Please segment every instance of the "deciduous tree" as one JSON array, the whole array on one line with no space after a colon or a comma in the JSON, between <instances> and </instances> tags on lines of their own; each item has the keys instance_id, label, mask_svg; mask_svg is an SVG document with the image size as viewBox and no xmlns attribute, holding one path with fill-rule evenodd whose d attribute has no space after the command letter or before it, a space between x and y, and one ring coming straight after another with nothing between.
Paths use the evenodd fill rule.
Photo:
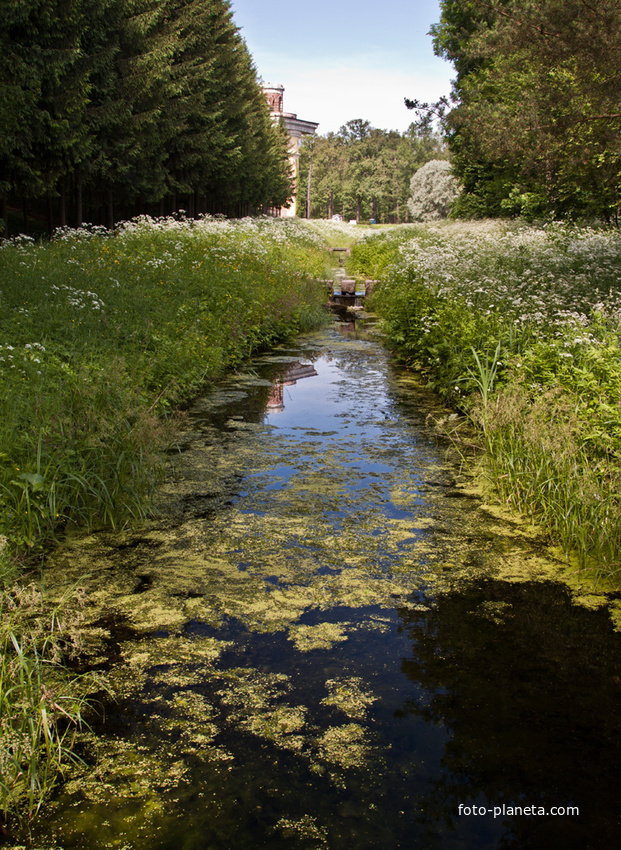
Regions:
<instances>
[{"instance_id":1,"label":"deciduous tree","mask_svg":"<svg viewBox=\"0 0 621 850\"><path fill-rule=\"evenodd\" d=\"M458 74L453 95L456 106L443 115L454 155L454 166L464 181L463 210L484 213L520 213L526 209L565 215L599 215L608 220L617 218L620 201L621 171L621 0L537 0L442 0L442 20L433 30L435 51L454 62Z\"/></svg>"},{"instance_id":2,"label":"deciduous tree","mask_svg":"<svg viewBox=\"0 0 621 850\"><path fill-rule=\"evenodd\" d=\"M458 183L452 172L451 164L445 160L431 160L421 167L412 177L410 183L411 194L407 204L413 221L426 221L448 217L453 203L458 195L459 189Z\"/></svg>"},{"instance_id":3,"label":"deciduous tree","mask_svg":"<svg viewBox=\"0 0 621 850\"><path fill-rule=\"evenodd\" d=\"M344 125L338 132L302 141L298 208L301 215L306 215L306 190L311 145L313 149L311 215L315 217L329 217L337 213L348 219L364 220L372 218L378 221L400 222L408 216L407 202L411 175L428 160L448 155L446 148L438 135L427 129L420 131L413 125L404 133L373 128L368 120L356 119Z\"/></svg>"}]
</instances>

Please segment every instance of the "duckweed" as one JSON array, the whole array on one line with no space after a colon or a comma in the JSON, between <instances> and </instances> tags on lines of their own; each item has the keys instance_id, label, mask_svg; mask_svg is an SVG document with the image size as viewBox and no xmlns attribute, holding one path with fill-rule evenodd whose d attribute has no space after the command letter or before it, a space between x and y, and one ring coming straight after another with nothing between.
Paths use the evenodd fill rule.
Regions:
<instances>
[{"instance_id":1,"label":"duckweed","mask_svg":"<svg viewBox=\"0 0 621 850\"><path fill-rule=\"evenodd\" d=\"M51 596L81 575L89 597L94 659L106 656L118 704L107 707L115 722L84 735L83 747L93 753L90 770L82 770L66 784L50 823L74 847L133 847L171 847L182 830L192 848L211 835L214 846L397 847L416 827L404 801L387 799L389 787L427 801L432 776L437 778L451 720L443 717L442 688L427 690L425 682L448 664L455 649L432 651L425 664L407 660L417 628L420 648L441 628L429 627L449 600L466 597L472 587L549 587L570 575L570 568L550 551L542 533L486 506L424 421L435 401L405 373L389 370L385 353L376 343L312 336L304 349L261 358L248 373L239 373L190 411L173 471L160 492L160 516L131 532L67 538L44 579ZM518 601L492 594L464 609L480 629L507 629L519 613ZM265 406L274 381L284 381L287 364L303 359L312 362L320 377L307 377L284 392L284 411L271 414ZM348 827L336 829L331 799L345 812L357 794L361 798ZM572 591L578 602L608 601L575 584ZM95 834L94 824L104 805L108 826ZM393 812L389 827L382 806ZM460 629L457 619L442 629Z\"/></svg>"}]
</instances>

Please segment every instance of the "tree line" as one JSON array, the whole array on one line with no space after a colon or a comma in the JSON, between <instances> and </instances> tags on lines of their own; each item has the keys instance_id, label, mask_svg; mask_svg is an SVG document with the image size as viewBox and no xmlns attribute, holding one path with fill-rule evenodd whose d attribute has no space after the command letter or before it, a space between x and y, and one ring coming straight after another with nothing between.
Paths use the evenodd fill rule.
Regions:
<instances>
[{"instance_id":1,"label":"tree line","mask_svg":"<svg viewBox=\"0 0 621 850\"><path fill-rule=\"evenodd\" d=\"M379 222L400 223L408 220L408 200L410 196L410 182L413 175L422 165L433 159L446 159L449 153L440 137L428 127L420 129L413 125L405 132L383 130L372 127L368 120L355 119L342 126L337 133L331 132L323 136L307 136L302 139L300 149L298 192L298 214L303 217L330 218L337 214L348 220L374 219Z\"/></svg>"},{"instance_id":2,"label":"tree line","mask_svg":"<svg viewBox=\"0 0 621 850\"><path fill-rule=\"evenodd\" d=\"M247 47L233 21L229 0L3 0L0 15L0 215L6 235L9 211L21 210L25 230L33 212L46 219L50 230L57 225L79 226L86 220L112 227L118 220L142 213L170 214L182 208L191 216L204 212L238 215L286 204L291 193L286 132L273 123Z\"/></svg>"},{"instance_id":3,"label":"tree line","mask_svg":"<svg viewBox=\"0 0 621 850\"><path fill-rule=\"evenodd\" d=\"M577 217L595 217L618 223L621 191L621 0L441 0L441 21L432 28L435 53L453 62L457 73L452 95L433 105L406 99L406 104L417 111L419 127L429 126L433 118L440 118L447 134L454 169L464 187L452 213L472 217L511 215Z\"/></svg>"}]
</instances>

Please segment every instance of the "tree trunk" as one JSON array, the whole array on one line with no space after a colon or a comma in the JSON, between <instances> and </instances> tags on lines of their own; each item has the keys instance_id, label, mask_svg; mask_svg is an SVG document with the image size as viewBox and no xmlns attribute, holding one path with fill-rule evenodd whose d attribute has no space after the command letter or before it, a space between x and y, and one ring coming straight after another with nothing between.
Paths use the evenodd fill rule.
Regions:
<instances>
[{"instance_id":1,"label":"tree trunk","mask_svg":"<svg viewBox=\"0 0 621 850\"><path fill-rule=\"evenodd\" d=\"M394 160L395 166L395 182L396 202L396 206L397 224L400 224L400 217L399 194L399 185L396 155Z\"/></svg>"},{"instance_id":2,"label":"tree trunk","mask_svg":"<svg viewBox=\"0 0 621 850\"><path fill-rule=\"evenodd\" d=\"M48 233L51 238L54 228L54 221L53 200L52 195L50 190L47 196L47 225Z\"/></svg>"},{"instance_id":3,"label":"tree trunk","mask_svg":"<svg viewBox=\"0 0 621 850\"><path fill-rule=\"evenodd\" d=\"M75 195L75 225L78 229L82 227L83 219L82 181L81 175L76 176Z\"/></svg>"},{"instance_id":4,"label":"tree trunk","mask_svg":"<svg viewBox=\"0 0 621 850\"><path fill-rule=\"evenodd\" d=\"M309 219L311 218L311 193L312 171L312 150L311 148L309 162L308 181L307 185L306 214L306 218Z\"/></svg>"},{"instance_id":5,"label":"tree trunk","mask_svg":"<svg viewBox=\"0 0 621 850\"><path fill-rule=\"evenodd\" d=\"M66 227L67 222L66 205L66 187L64 179L60 185L60 211L59 209L60 218L59 223L62 228Z\"/></svg>"},{"instance_id":6,"label":"tree trunk","mask_svg":"<svg viewBox=\"0 0 621 850\"><path fill-rule=\"evenodd\" d=\"M5 197L0 198L0 225L1 229L0 234L0 238L9 239L8 216L8 205L6 196Z\"/></svg>"},{"instance_id":7,"label":"tree trunk","mask_svg":"<svg viewBox=\"0 0 621 850\"><path fill-rule=\"evenodd\" d=\"M114 213L113 198L113 194L112 190L107 190L106 195L106 227L110 230L114 230Z\"/></svg>"},{"instance_id":8,"label":"tree trunk","mask_svg":"<svg viewBox=\"0 0 621 850\"><path fill-rule=\"evenodd\" d=\"M28 200L26 196L22 194L22 202L23 220L24 234L28 235L29 230L28 223Z\"/></svg>"}]
</instances>

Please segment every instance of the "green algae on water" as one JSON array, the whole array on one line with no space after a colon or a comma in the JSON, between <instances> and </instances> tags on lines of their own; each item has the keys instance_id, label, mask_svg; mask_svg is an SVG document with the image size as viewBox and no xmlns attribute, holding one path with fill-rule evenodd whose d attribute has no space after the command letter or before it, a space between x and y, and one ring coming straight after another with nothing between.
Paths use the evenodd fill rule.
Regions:
<instances>
[{"instance_id":1,"label":"green algae on water","mask_svg":"<svg viewBox=\"0 0 621 850\"><path fill-rule=\"evenodd\" d=\"M145 835L170 821L178 801L197 793L195 776L201 776L213 819L218 820L231 776L243 789L246 758L264 764L294 763L298 772L339 792L381 775L389 747L378 733L377 712L381 706L376 683L355 666L356 653L394 634L397 620L431 616L438 601L478 582L501 580L511 584L558 581L564 570L537 534L483 505L425 427L424 393L407 377L391 378L397 401L386 391L384 354L369 342L329 340L326 369L346 368L347 375L324 388L318 412L333 405L333 415L314 422L310 412L288 421L288 410L269 416L264 405L271 383L252 372L238 374L190 411L174 472L160 490L161 516L132 531L67 539L43 578L51 595L80 578L88 594L93 658L115 655L109 675L119 701L132 718L131 734L107 733L83 738L98 756L91 772L82 770L66 785L64 804L84 826L90 808L114 797L118 809L100 846L116 846L124 827L138 848L147 847ZM330 831L314 811L274 816L270 829L285 841L293 838L324 846ZM512 619L513 607L501 600L482 601L475 612L485 626L496 627ZM299 352L261 358L264 368L281 368L301 357ZM310 392L312 376L290 391ZM314 344L307 353L316 366L319 353ZM254 391L263 400L253 409Z\"/></svg>"}]
</instances>

